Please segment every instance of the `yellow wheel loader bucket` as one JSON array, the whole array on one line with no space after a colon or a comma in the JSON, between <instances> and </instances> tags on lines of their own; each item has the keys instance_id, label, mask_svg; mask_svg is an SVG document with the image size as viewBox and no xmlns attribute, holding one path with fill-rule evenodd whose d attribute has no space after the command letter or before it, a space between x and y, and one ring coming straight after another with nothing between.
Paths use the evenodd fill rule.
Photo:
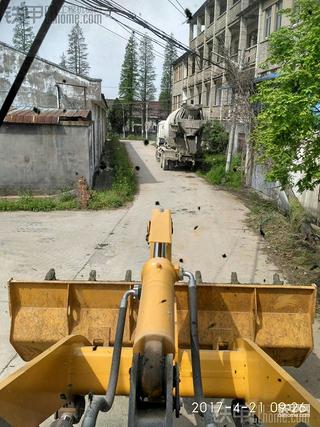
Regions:
<instances>
[{"instance_id":1,"label":"yellow wheel loader bucket","mask_svg":"<svg viewBox=\"0 0 320 427\"><path fill-rule=\"evenodd\" d=\"M233 350L237 338L251 339L280 365L300 366L313 348L312 327L314 318L316 299L316 286L221 284L204 283L197 285L200 348L215 350ZM11 343L23 360L30 360L66 336L74 334L85 336L92 344L100 343L106 346L113 346L119 301L124 292L139 282L74 282L60 281L24 282L11 280L9 284L9 290L11 317ZM188 310L187 285L179 282L175 284L176 318L179 348L190 348ZM139 302L130 300L124 335L124 345L129 347L133 345Z\"/></svg>"}]
</instances>

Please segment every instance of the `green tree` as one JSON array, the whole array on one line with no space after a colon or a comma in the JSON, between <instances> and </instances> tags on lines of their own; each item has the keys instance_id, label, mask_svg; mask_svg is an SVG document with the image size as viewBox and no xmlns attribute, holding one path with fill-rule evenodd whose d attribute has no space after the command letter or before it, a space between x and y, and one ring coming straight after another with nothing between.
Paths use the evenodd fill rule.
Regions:
<instances>
[{"instance_id":1,"label":"green tree","mask_svg":"<svg viewBox=\"0 0 320 427\"><path fill-rule=\"evenodd\" d=\"M60 61L59 65L63 68L67 69L67 59L65 53L62 53L61 58L60 56Z\"/></svg>"},{"instance_id":2,"label":"green tree","mask_svg":"<svg viewBox=\"0 0 320 427\"><path fill-rule=\"evenodd\" d=\"M261 105L261 111L258 116L257 125L254 133L257 150L261 161L266 162L270 166L269 179L280 182L283 188L292 185L292 175L299 176L297 184L299 191L312 188L320 182L320 166L319 162L320 152L320 114L316 114L315 107L320 101L320 39L319 35L320 21L320 2L316 0L297 0L296 7L291 11L287 11L291 19L292 26L282 28L270 36L270 56L267 64L282 64L277 78L258 84L258 93L254 100Z\"/></svg>"},{"instance_id":3,"label":"green tree","mask_svg":"<svg viewBox=\"0 0 320 427\"><path fill-rule=\"evenodd\" d=\"M139 50L138 91L138 97L142 104L142 130L145 131L146 121L146 117L147 101L155 100L156 89L154 83L156 76L154 65L154 59L153 46L152 42L148 36L144 35L140 42Z\"/></svg>"},{"instance_id":4,"label":"green tree","mask_svg":"<svg viewBox=\"0 0 320 427\"><path fill-rule=\"evenodd\" d=\"M67 64L69 70L79 75L89 76L88 75L90 67L88 61L88 49L83 32L78 22L72 29L68 36Z\"/></svg>"},{"instance_id":5,"label":"green tree","mask_svg":"<svg viewBox=\"0 0 320 427\"><path fill-rule=\"evenodd\" d=\"M29 23L28 9L24 1L18 8L16 18L16 22L15 26L13 30L13 44L15 48L20 50L24 52L28 51L34 39L34 34L31 27Z\"/></svg>"},{"instance_id":6,"label":"green tree","mask_svg":"<svg viewBox=\"0 0 320 427\"><path fill-rule=\"evenodd\" d=\"M159 100L161 104L161 110L168 115L170 114L172 107L172 88L173 66L174 61L177 59L177 53L176 48L171 42L167 42L165 49L165 57L163 65L163 69L161 83L161 88Z\"/></svg>"},{"instance_id":7,"label":"green tree","mask_svg":"<svg viewBox=\"0 0 320 427\"><path fill-rule=\"evenodd\" d=\"M129 125L130 129L132 128L133 118L133 103L137 100L138 94L138 68L137 47L135 38L133 33L127 44L125 52L124 60L122 65L119 88L119 96L123 102L127 106Z\"/></svg>"},{"instance_id":8,"label":"green tree","mask_svg":"<svg viewBox=\"0 0 320 427\"><path fill-rule=\"evenodd\" d=\"M112 131L115 133L119 134L123 132L126 121L126 111L120 100L116 98L113 103L109 115L109 119Z\"/></svg>"}]
</instances>

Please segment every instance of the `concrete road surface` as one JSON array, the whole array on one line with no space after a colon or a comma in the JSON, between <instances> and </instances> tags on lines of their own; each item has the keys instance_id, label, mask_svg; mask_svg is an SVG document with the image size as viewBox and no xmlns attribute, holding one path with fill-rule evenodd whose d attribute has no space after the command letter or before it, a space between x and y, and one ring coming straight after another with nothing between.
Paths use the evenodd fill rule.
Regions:
<instances>
[{"instance_id":1,"label":"concrete road surface","mask_svg":"<svg viewBox=\"0 0 320 427\"><path fill-rule=\"evenodd\" d=\"M34 213L21 212L0 214L0 326L0 377L4 377L23 363L8 343L9 323L7 289L6 282L11 277L28 280L42 279L50 268L55 267L58 279L87 279L91 269L96 269L98 279L123 279L127 269L132 269L134 279L139 279L141 267L149 254L145 239L147 223L156 201L163 207L172 209L174 225L174 241L173 254L174 258L183 260L184 267L192 271L201 270L204 281L229 282L232 271L237 271L240 282L271 282L277 268L268 261L263 239L248 229L245 223L247 208L235 197L227 192L215 189L193 173L184 171L163 171L155 158L153 145L145 146L138 140L126 144L134 166L140 166L139 174L140 190L133 204L117 210L90 212L70 212ZM302 369L292 370L293 375L318 398L320 398L320 362L319 323L315 324L315 349ZM101 416L101 426L105 425L102 420L107 420L108 427L126 426L127 398L117 398L116 405L108 416ZM190 415L180 420L179 425L196 425L196 419Z\"/></svg>"}]
</instances>

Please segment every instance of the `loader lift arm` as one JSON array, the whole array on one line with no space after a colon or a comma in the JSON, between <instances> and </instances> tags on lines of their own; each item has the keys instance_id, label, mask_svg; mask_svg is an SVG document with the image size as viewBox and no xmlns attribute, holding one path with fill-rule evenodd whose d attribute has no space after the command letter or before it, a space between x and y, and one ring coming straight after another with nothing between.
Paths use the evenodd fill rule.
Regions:
<instances>
[{"instance_id":1,"label":"loader lift arm","mask_svg":"<svg viewBox=\"0 0 320 427\"><path fill-rule=\"evenodd\" d=\"M279 365L300 366L313 348L312 325L314 318L316 299L316 286L309 286L200 283L195 288L192 273L187 273L188 283L180 282L183 273L171 260L172 219L169 211L154 210L147 234L151 256L142 269L141 282L63 281L56 280L39 282L9 281L9 292L11 323L10 341L18 353L28 363L0 383L0 425L15 427L35 427L57 411L56 426L70 426L79 421L84 411L83 426L95 426L95 402L100 401L104 404L97 409L108 410L113 401L107 393L129 396L129 426L172 426L174 413L179 416L181 397L192 397L199 403L204 398L229 398L244 402L251 411L268 426L283 425L283 417L287 416L287 424L294 426L303 421L312 427L320 426L320 404ZM193 318L190 296L193 291L197 301L196 318ZM205 424L215 426L212 414L205 414ZM87 394L91 403L85 411L83 398ZM123 295L127 303L124 311ZM200 368L196 368L198 356Z\"/></svg>"}]
</instances>

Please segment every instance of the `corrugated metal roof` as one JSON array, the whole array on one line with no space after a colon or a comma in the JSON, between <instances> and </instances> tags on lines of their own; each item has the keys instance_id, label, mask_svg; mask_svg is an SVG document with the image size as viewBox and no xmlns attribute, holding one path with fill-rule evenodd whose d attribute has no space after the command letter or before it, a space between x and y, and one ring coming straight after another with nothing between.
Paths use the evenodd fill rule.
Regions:
<instances>
[{"instance_id":1,"label":"corrugated metal roof","mask_svg":"<svg viewBox=\"0 0 320 427\"><path fill-rule=\"evenodd\" d=\"M91 110L76 110L54 109L41 109L33 108L35 109L25 108L14 108L9 111L5 118L4 122L9 123L34 124L58 124L64 121L91 121Z\"/></svg>"}]
</instances>

